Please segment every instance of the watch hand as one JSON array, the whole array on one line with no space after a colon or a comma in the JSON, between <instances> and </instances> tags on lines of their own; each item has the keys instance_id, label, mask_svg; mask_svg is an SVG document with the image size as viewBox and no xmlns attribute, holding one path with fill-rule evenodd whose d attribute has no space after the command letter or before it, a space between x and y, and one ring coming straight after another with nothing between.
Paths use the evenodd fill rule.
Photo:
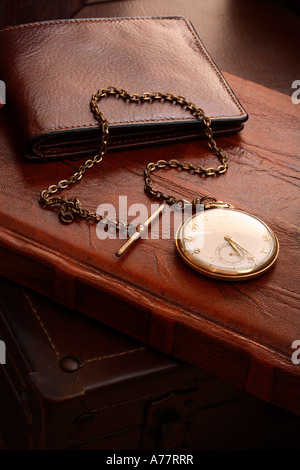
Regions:
<instances>
[{"instance_id":1,"label":"watch hand","mask_svg":"<svg viewBox=\"0 0 300 470\"><path fill-rule=\"evenodd\" d=\"M223 237L230 243L231 242L245 251L251 256L254 258L255 258L253 254L244 247L230 237L229 236L225 236L227 237Z\"/></svg>"},{"instance_id":2,"label":"watch hand","mask_svg":"<svg viewBox=\"0 0 300 470\"><path fill-rule=\"evenodd\" d=\"M231 246L237 253L241 258L242 256L242 255L238 249L235 244L232 240L231 237L227 236L225 236L224 239L229 242L229 243Z\"/></svg>"}]
</instances>

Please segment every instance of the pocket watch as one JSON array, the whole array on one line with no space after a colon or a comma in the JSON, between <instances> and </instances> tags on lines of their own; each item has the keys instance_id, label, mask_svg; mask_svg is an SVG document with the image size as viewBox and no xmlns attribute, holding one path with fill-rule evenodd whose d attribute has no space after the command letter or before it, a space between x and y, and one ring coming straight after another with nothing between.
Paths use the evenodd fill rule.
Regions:
<instances>
[{"instance_id":1,"label":"pocket watch","mask_svg":"<svg viewBox=\"0 0 300 470\"><path fill-rule=\"evenodd\" d=\"M192 268L200 273L213 278L225 280L244 280L252 278L264 273L272 267L276 260L279 252L279 243L277 237L270 227L258 218L221 201L204 205L204 210L193 215L178 228L176 236L176 247L181 258Z\"/></svg>"},{"instance_id":2,"label":"pocket watch","mask_svg":"<svg viewBox=\"0 0 300 470\"><path fill-rule=\"evenodd\" d=\"M177 96L169 92L165 93L159 91L129 94L126 90L110 86L106 88L102 88L92 95L90 102L90 108L101 129L102 133L99 151L93 158L80 165L75 173L68 178L51 185L40 193L39 203L58 209L58 214L61 221L68 224L79 218L98 223L101 222L108 226L113 225L119 230L129 231L130 223L126 225L119 220L114 221L82 207L81 202L75 197L58 196L54 193L65 190L82 179L84 173L95 165L101 163L107 152L109 137L109 122L100 110L98 102L110 95L128 102L139 103L160 101L175 104L186 110L199 122L205 132L209 149L213 152L219 161L218 166L207 168L187 162L160 160L148 163L144 171L144 189L151 197L165 203L143 224L135 227L136 231L116 253L119 258L138 239L152 221L159 216L166 204L179 206L183 210L187 202L195 209L199 203L204 206L204 211L198 212L180 226L176 236L176 247L183 260L196 271L214 278L226 280L240 280L249 279L262 274L272 267L278 256L279 244L276 236L270 228L258 218L222 202L211 196L204 196L199 199L194 199L190 202L183 199L178 199L173 195L166 195L160 190L154 188L152 182L152 173L158 169L175 169L209 177L225 174L228 168L228 157L215 141L210 117L206 115L205 111L181 95ZM202 204L206 200L214 201Z\"/></svg>"}]
</instances>

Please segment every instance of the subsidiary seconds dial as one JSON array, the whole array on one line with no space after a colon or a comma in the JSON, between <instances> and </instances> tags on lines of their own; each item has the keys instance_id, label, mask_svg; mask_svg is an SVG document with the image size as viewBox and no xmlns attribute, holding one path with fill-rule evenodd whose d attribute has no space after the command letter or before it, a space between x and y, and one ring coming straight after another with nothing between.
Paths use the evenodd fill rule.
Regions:
<instances>
[{"instance_id":1,"label":"subsidiary seconds dial","mask_svg":"<svg viewBox=\"0 0 300 470\"><path fill-rule=\"evenodd\" d=\"M258 276L268 270L274 263L278 255L279 245L276 235L266 224L256 217L237 209L231 208L213 208L196 214L179 227L176 237L176 244L179 254L188 265L197 271L208 276L225 280L243 280Z\"/></svg>"}]
</instances>

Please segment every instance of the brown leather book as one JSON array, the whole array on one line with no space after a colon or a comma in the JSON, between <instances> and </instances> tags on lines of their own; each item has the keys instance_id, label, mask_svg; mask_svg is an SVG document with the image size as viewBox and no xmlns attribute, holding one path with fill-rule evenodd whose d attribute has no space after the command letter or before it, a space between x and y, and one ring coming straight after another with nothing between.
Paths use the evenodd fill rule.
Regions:
<instances>
[{"instance_id":1,"label":"brown leather book","mask_svg":"<svg viewBox=\"0 0 300 470\"><path fill-rule=\"evenodd\" d=\"M10 27L0 30L0 77L6 83L8 105L26 155L31 158L62 158L95 153L99 147L100 137L99 126L91 112L89 104L91 96L99 89L111 86L126 90L130 93L151 93L158 91L179 95L184 92L187 100L197 103L212 120L215 132L230 132L240 130L248 116L223 76L209 55L190 22L182 17L140 17L136 18L87 19L48 21ZM183 109L170 103L126 103L111 97L101 100L101 109L110 122L110 148L123 148L199 137L204 131L204 126Z\"/></svg>"},{"instance_id":2,"label":"brown leather book","mask_svg":"<svg viewBox=\"0 0 300 470\"><path fill-rule=\"evenodd\" d=\"M69 176L74 171L69 162L29 162L18 149L15 133L5 106L1 111L0 153L1 157L0 240L0 268L1 274L102 322L162 351L200 367L262 398L299 414L300 370L292 358L297 359L297 347L294 342L300 339L299 305L299 253L296 247L297 227L295 223L299 189L295 182L298 160L298 132L297 110L290 97L227 74L227 79L241 101L247 106L251 118L241 133L217 139L219 144L229 155L229 171L218 178L205 178L172 169L155 174L156 184L169 192L174 189L188 199L200 193L209 193L259 217L272 227L280 242L279 258L272 269L260 277L242 282L227 282L210 279L189 268L177 255L173 239L148 239L138 241L124 257L116 258L115 253L125 241L117 239L99 240L95 226L82 220L71 225L62 225L55 212L41 207L38 202L39 192L52 183ZM69 194L78 197L87 208L94 210L105 201L118 207L120 195L127 195L129 205L140 202L148 208L153 201L143 192L143 169L149 161L174 158L204 164L215 161L201 141L157 146L153 155L153 148L116 152L107 155L101 166L92 168L78 184L73 186Z\"/></svg>"}]
</instances>

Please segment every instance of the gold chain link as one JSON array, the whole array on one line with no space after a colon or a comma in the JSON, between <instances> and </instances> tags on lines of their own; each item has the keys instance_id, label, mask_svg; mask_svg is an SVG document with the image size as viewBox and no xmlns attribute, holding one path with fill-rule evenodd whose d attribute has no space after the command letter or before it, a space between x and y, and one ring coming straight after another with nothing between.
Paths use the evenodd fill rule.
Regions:
<instances>
[{"instance_id":1,"label":"gold chain link","mask_svg":"<svg viewBox=\"0 0 300 470\"><path fill-rule=\"evenodd\" d=\"M107 152L109 136L109 125L108 121L100 110L98 103L104 97L111 95L122 98L125 101L137 102L154 101L165 101L180 105L183 108L189 111L191 115L203 123L205 127L205 132L208 139L208 146L213 151L220 161L220 165L216 168L205 168L199 165L195 166L188 162L181 163L176 160L165 161L161 160L155 163L151 162L147 164L144 174L145 190L154 198L158 200L163 200L169 204L178 204L183 208L185 201L182 199L177 199L171 195L167 195L153 187L152 178L153 171L166 168L179 168L186 171L191 171L199 175L213 176L217 174L225 173L228 167L228 159L223 150L218 147L213 137L213 132L211 126L211 120L202 109L198 107L193 103L187 100L182 96L176 96L171 93L163 93L159 91L151 93L146 92L141 94L130 94L126 90L113 87L109 87L106 89L100 89L91 97L90 104L91 111L98 122L102 132L100 148L98 153L91 159L86 160L84 164L80 165L74 174L67 179L62 180L55 184L51 185L40 193L39 202L48 206L53 206L58 209L58 213L61 221L65 223L70 223L77 217L91 220L95 222L103 222L109 226L114 226L119 230L130 228L130 223L126 225L120 221L113 221L87 209L83 209L79 200L73 197L53 196L60 190L64 190L73 184L81 180L86 171L102 161ZM199 200L194 199L192 204Z\"/></svg>"}]
</instances>

